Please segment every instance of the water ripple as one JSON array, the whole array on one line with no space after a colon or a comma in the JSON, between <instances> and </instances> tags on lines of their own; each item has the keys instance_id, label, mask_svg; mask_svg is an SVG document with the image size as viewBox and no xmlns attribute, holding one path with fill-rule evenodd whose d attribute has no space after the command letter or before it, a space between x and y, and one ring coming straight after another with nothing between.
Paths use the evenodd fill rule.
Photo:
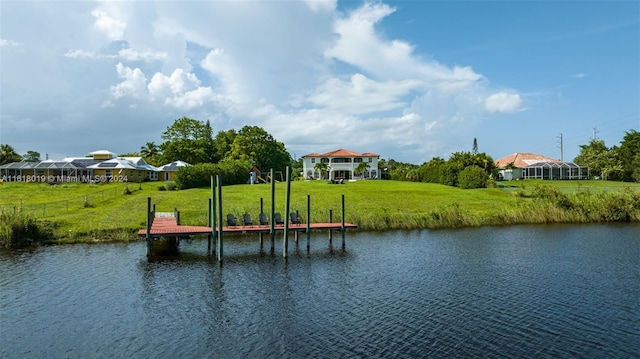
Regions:
<instances>
[{"instance_id":1,"label":"water ripple","mask_svg":"<svg viewBox=\"0 0 640 359\"><path fill-rule=\"evenodd\" d=\"M348 237L346 250L327 246L326 236L313 237L311 252L292 246L290 260L283 261L279 242L274 252L257 252L254 238L239 238L225 247L225 263L221 266L206 256L206 242L195 240L182 243L180 257L147 262L143 243L44 247L33 250L0 253L0 358L48 357L83 358L141 357L278 358L405 358L430 357L501 358L621 358L640 357L640 264L640 243L635 237L639 226L551 226L465 229L452 231L421 231L353 234Z\"/></svg>"}]
</instances>

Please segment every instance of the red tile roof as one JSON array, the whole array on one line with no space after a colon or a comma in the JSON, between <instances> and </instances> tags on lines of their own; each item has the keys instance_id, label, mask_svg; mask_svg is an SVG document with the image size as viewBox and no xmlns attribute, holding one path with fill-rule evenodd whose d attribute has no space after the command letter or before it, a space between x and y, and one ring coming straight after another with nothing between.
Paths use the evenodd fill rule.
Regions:
<instances>
[{"instance_id":1,"label":"red tile roof","mask_svg":"<svg viewBox=\"0 0 640 359\"><path fill-rule=\"evenodd\" d=\"M561 162L560 160L556 159L533 153L515 153L499 159L494 162L498 168L502 168L506 167L510 163L514 163L515 167L519 168L523 168L535 163L544 162Z\"/></svg>"},{"instance_id":2,"label":"red tile roof","mask_svg":"<svg viewBox=\"0 0 640 359\"><path fill-rule=\"evenodd\" d=\"M323 154L313 153L302 156L303 158L306 157L379 157L379 155L374 153L368 152L362 153L358 153L344 149L339 149L334 151L328 152Z\"/></svg>"}]
</instances>

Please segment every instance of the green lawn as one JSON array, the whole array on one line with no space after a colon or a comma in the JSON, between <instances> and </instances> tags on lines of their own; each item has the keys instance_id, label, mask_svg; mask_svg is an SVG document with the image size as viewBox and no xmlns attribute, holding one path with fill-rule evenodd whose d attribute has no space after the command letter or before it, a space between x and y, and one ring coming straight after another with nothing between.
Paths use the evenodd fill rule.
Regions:
<instances>
[{"instance_id":1,"label":"green lawn","mask_svg":"<svg viewBox=\"0 0 640 359\"><path fill-rule=\"evenodd\" d=\"M426 228L548 222L552 213L543 218L533 219L530 213L533 199L524 194L537 185L553 186L563 191L622 191L627 187L640 194L640 184L599 181L512 181L503 183L517 189L500 189L496 188L469 190L435 184L391 181L360 181L331 186L324 181L296 181L291 183L291 211L298 210L305 222L307 194L311 199L311 220L317 222L328 221L329 209L333 209L333 221L340 220L341 195L345 195L346 221L358 224L361 229L369 230L384 229ZM159 191L160 182L140 184L70 184L54 186L43 184L21 183L5 183L0 186L0 205L3 210L20 210L31 213L37 217L57 224L56 234L68 241L107 238L116 239L130 238L133 232L145 226L146 197L151 197L159 212L179 210L183 224L206 225L208 200L212 192L208 188L177 191ZM239 217L246 212L256 219L260 211L260 199L263 198L264 212L269 213L271 201L270 184L226 186L222 188L223 214L232 213ZM275 194L276 211L284 213L285 183L277 183ZM126 188L132 193L124 194Z\"/></svg>"}]
</instances>

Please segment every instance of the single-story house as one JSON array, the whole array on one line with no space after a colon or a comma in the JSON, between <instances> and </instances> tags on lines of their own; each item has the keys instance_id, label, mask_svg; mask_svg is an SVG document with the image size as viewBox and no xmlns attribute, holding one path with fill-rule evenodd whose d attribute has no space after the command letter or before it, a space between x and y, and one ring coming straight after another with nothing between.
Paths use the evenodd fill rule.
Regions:
<instances>
[{"instance_id":1,"label":"single-story house","mask_svg":"<svg viewBox=\"0 0 640 359\"><path fill-rule=\"evenodd\" d=\"M380 174L378 167L379 155L371 152L359 153L343 149L337 150L321 154L313 153L302 156L303 172L303 176L307 179L349 180L354 179L378 179ZM362 163L367 163L367 170L361 175L355 175L356 169ZM318 170L320 166L315 166L320 163L326 163L326 172Z\"/></svg>"},{"instance_id":2,"label":"single-story house","mask_svg":"<svg viewBox=\"0 0 640 359\"><path fill-rule=\"evenodd\" d=\"M7 181L32 182L65 182L69 181L78 182L109 182L113 181L124 182L157 181L159 177L165 180L173 180L178 168L187 164L181 161L177 161L158 168L148 164L142 157L118 157L115 153L105 150L90 152L88 157L68 157L61 160L48 160L37 162L27 162L23 161L0 165L0 179Z\"/></svg>"},{"instance_id":3,"label":"single-story house","mask_svg":"<svg viewBox=\"0 0 640 359\"><path fill-rule=\"evenodd\" d=\"M158 178L158 174L156 168L146 163L146 161L141 157L114 157L100 162L90 166L88 168L93 170L93 177L104 178L108 181L129 182L156 181Z\"/></svg>"},{"instance_id":4,"label":"single-story house","mask_svg":"<svg viewBox=\"0 0 640 359\"><path fill-rule=\"evenodd\" d=\"M527 179L547 179L551 180L564 179L589 179L589 174L588 167L576 164L572 162L567 162L533 153L515 153L494 161L499 170L500 175L506 180Z\"/></svg>"},{"instance_id":5,"label":"single-story house","mask_svg":"<svg viewBox=\"0 0 640 359\"><path fill-rule=\"evenodd\" d=\"M179 168L191 165L183 161L178 160L168 164L162 165L164 166L157 167L158 175L158 179L166 181L173 181Z\"/></svg>"}]
</instances>

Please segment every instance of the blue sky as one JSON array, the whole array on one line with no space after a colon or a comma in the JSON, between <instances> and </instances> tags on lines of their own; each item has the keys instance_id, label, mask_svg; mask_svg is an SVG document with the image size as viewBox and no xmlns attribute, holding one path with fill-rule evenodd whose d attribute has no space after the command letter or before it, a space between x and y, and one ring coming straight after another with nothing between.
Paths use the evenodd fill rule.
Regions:
<instances>
[{"instance_id":1,"label":"blue sky","mask_svg":"<svg viewBox=\"0 0 640 359\"><path fill-rule=\"evenodd\" d=\"M50 157L81 156L100 148L122 153L138 151L147 141L162 142L160 135L175 119L185 116L210 121L215 131L251 125L262 127L284 144L294 157L343 148L359 152L376 152L384 158L419 164L437 156L446 158L454 151L470 151L475 137L481 150L496 159L517 152L534 152L560 159L560 134L563 139L563 160L572 160L594 134L609 146L618 144L628 129L640 130L640 4L636 1L390 1L386 2L284 1L143 1L139 2L81 1L1 1L0 6L0 142L12 145L20 154L32 149Z\"/></svg>"}]
</instances>

